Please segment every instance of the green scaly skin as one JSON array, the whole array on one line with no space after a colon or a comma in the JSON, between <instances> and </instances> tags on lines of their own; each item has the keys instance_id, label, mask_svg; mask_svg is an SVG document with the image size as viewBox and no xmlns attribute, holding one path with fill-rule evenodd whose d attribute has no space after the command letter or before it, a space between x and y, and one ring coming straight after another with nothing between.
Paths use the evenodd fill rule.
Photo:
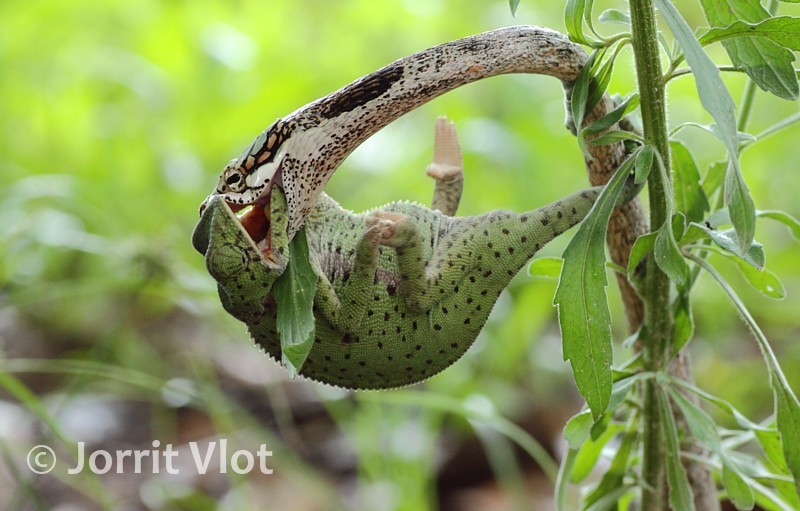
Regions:
<instances>
[{"instance_id":1,"label":"green scaly skin","mask_svg":"<svg viewBox=\"0 0 800 511\"><path fill-rule=\"evenodd\" d=\"M315 301L316 339L300 374L320 382L351 389L387 389L416 383L440 372L458 360L475 341L502 290L541 247L585 218L603 187L585 190L543 207L522 214L497 210L481 216L453 217L460 197L460 183L451 186L444 180L438 180L433 199L445 212L406 202L394 202L359 215L344 209L324 193L305 223L312 265L319 279ZM280 188L273 187L269 207L271 226L267 238L270 251L266 258L220 195L211 199L192 237L194 246L205 255L207 268L217 282L224 309L246 324L252 337L274 360L281 360L280 342L276 327L276 304L270 293L273 283L285 268L289 249L287 231L288 214L285 196ZM630 192L619 203L631 198Z\"/></svg>"}]
</instances>

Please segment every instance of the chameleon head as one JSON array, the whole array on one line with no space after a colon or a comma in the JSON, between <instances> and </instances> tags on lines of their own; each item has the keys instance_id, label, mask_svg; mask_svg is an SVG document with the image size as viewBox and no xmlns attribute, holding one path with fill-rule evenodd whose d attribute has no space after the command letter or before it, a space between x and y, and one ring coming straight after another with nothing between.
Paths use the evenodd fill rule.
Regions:
<instances>
[{"instance_id":1,"label":"chameleon head","mask_svg":"<svg viewBox=\"0 0 800 511\"><path fill-rule=\"evenodd\" d=\"M224 304L228 304L239 313L234 316L245 313L257 314L264 306L256 302L254 297L264 296L263 292L267 293L278 276L282 274L285 267L271 258L268 234L269 222L262 210L251 213L259 207L255 206L238 218L222 195L214 195L209 198L200 220L193 233L192 242L196 250L205 255L207 269L219 285ZM262 292L254 293L249 289L255 286Z\"/></svg>"}]
</instances>

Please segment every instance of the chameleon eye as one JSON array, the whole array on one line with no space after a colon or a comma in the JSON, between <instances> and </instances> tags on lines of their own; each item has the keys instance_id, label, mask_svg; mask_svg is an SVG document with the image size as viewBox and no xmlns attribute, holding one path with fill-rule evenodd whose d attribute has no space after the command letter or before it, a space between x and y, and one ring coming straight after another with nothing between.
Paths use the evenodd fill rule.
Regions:
<instances>
[{"instance_id":1,"label":"chameleon eye","mask_svg":"<svg viewBox=\"0 0 800 511\"><path fill-rule=\"evenodd\" d=\"M227 177L226 182L229 185L233 185L237 183L241 180L241 175L237 173L238 174L233 174Z\"/></svg>"}]
</instances>

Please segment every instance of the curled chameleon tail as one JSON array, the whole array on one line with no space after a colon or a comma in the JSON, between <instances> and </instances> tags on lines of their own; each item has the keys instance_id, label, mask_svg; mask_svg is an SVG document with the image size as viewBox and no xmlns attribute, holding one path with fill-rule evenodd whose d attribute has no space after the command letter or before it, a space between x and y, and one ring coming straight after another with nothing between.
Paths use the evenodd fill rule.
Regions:
<instances>
[{"instance_id":1,"label":"curled chameleon tail","mask_svg":"<svg viewBox=\"0 0 800 511\"><path fill-rule=\"evenodd\" d=\"M603 188L597 187L575 193L551 204L520 214L509 211L494 211L481 216L455 217L463 183L461 157L453 124L438 119L433 161L426 171L436 180L432 209L410 202L394 202L358 215L344 209L323 193L305 223L312 265L319 280L314 301L316 332L313 347L300 373L312 379L345 388L364 389L392 388L420 382L450 366L468 350L484 325L501 291L541 247L585 218ZM276 305L270 291L276 278L284 271L289 253L287 201L281 189L275 186L265 207L271 215L267 237L257 242L220 196L210 200L194 233L193 244L206 258L207 269L218 282L221 300L226 310L246 324L254 340L273 358L281 360L281 346L276 326ZM622 201L630 199L637 190L631 182Z\"/></svg>"}]
</instances>

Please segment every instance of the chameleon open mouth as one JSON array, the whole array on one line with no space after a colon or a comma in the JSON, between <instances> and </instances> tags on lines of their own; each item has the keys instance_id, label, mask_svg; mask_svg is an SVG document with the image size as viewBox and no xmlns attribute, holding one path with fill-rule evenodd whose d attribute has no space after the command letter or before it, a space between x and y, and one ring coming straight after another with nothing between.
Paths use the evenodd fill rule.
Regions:
<instances>
[{"instance_id":1,"label":"chameleon open mouth","mask_svg":"<svg viewBox=\"0 0 800 511\"><path fill-rule=\"evenodd\" d=\"M268 236L270 224L266 205L254 204L244 208L237 216L239 221L254 243L259 246Z\"/></svg>"}]
</instances>

